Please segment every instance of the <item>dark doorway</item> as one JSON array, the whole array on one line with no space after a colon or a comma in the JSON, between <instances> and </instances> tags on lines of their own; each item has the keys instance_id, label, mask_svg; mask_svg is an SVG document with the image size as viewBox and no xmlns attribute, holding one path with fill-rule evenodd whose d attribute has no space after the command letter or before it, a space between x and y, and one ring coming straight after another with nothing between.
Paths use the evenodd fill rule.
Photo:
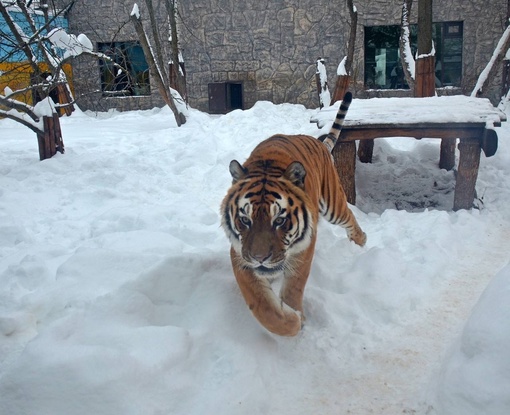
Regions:
<instances>
[{"instance_id":1,"label":"dark doorway","mask_svg":"<svg viewBox=\"0 0 510 415\"><path fill-rule=\"evenodd\" d=\"M223 114L236 109L243 109L243 82L224 82L222 83L212 83L208 84L209 100L209 112L215 114Z\"/></svg>"}]
</instances>

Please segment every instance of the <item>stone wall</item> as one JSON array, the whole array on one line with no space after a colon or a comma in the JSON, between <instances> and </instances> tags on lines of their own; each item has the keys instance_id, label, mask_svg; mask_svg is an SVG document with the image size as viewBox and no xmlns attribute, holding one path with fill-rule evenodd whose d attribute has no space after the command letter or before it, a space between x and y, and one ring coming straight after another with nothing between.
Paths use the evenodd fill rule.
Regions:
<instances>
[{"instance_id":1,"label":"stone wall","mask_svg":"<svg viewBox=\"0 0 510 415\"><path fill-rule=\"evenodd\" d=\"M89 37L96 51L98 42L125 42L138 40L133 25L129 19L134 3L123 0L110 0L100 3L94 0L81 0L74 3L69 15L70 33L83 33ZM121 97L104 97L101 91L99 62L97 58L89 56L83 56L73 61L73 78L78 106L83 110L105 111L114 108L122 111L140 109L147 109L165 105L158 92L154 81L151 77L150 82L152 94L147 96ZM163 2L154 2L157 15L160 22L158 26L167 28ZM147 12L143 7L143 3L138 3L146 30L150 31L150 27L147 21Z\"/></svg>"},{"instance_id":2,"label":"stone wall","mask_svg":"<svg viewBox=\"0 0 510 415\"><path fill-rule=\"evenodd\" d=\"M181 34L184 57L187 66L189 99L192 105L203 110L208 110L207 83L238 79L244 81L245 99L245 108L249 108L258 100L267 100L277 103L286 102L299 103L309 107L318 107L318 101L315 82L315 62L318 57L325 57L328 73L328 80L331 92L335 82L336 67L346 53L350 19L345 2L299 0L273 1L196 0L181 2L181 13L184 23ZM440 93L470 93L478 75L489 60L503 30L507 4L504 0L468 1L443 0L434 2L434 22L464 21L463 84L461 89L440 91ZM355 2L358 12L358 23L355 61L353 67L355 80L351 88L359 97L395 95L395 91L383 90L367 93L364 89L364 26L400 24L402 2L398 0L359 0ZM499 85L495 85L486 94L495 101L499 98ZM417 2L415 1L411 16L411 22L416 23Z\"/></svg>"},{"instance_id":3,"label":"stone wall","mask_svg":"<svg viewBox=\"0 0 510 415\"><path fill-rule=\"evenodd\" d=\"M182 16L185 23L181 31L182 46L188 74L188 92L192 105L204 110L208 109L207 83L234 80L244 80L244 101L246 109L259 100L268 100L275 103L294 102L310 105L317 101L315 86L315 63L318 57L325 57L332 62L337 62L346 49L343 27L348 23L343 16L345 5L341 1L337 9L320 5L332 2L307 0L269 1L257 1L201 0L197 1L181 1Z\"/></svg>"},{"instance_id":4,"label":"stone wall","mask_svg":"<svg viewBox=\"0 0 510 415\"><path fill-rule=\"evenodd\" d=\"M315 63L318 57L325 58L330 90L334 87L337 66L346 53L350 19L345 1L317 0L180 0L180 40L186 67L188 97L191 106L205 111L209 109L208 84L215 82L242 81L244 90L244 108L250 108L257 100L267 100L277 103L299 103L311 108L319 106L315 81ZM489 60L504 29L507 6L506 0L443 0L434 2L434 22L464 21L463 87L452 92L469 93L474 86L477 77ZM137 40L128 17L133 4L120 0L107 1L100 6L93 0L76 1L70 16L71 31L85 33L94 42ZM364 88L364 26L400 24L402 0L357 0L358 22L355 60L353 66L354 81L350 89L359 97L395 95L395 91L383 90L366 92ZM122 109L145 108L163 104L152 81L152 97L104 98L100 92L90 93L100 89L98 64L94 59L81 58L75 66L75 85L78 92L88 92L79 99L79 105L87 109L106 109L114 107ZM494 102L498 101L500 85L496 84L486 93ZM417 0L415 0L410 21L416 22ZM167 29L165 13L161 13L161 28Z\"/></svg>"}]
</instances>

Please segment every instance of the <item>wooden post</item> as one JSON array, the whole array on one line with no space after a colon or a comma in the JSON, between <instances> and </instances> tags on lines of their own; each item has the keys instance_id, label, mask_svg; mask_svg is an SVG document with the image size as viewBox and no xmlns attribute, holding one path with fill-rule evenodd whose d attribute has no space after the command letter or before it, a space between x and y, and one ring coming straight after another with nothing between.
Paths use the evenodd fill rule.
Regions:
<instances>
[{"instance_id":1,"label":"wooden post","mask_svg":"<svg viewBox=\"0 0 510 415\"><path fill-rule=\"evenodd\" d=\"M426 97L435 96L435 56L427 56L425 57L421 57L416 60L416 66L415 97Z\"/></svg>"},{"instance_id":2,"label":"wooden post","mask_svg":"<svg viewBox=\"0 0 510 415\"><path fill-rule=\"evenodd\" d=\"M364 140L360 140L359 142L358 151L358 156L360 161L364 163L371 163L372 161L373 152L374 144L374 139L368 139Z\"/></svg>"},{"instance_id":3,"label":"wooden post","mask_svg":"<svg viewBox=\"0 0 510 415\"><path fill-rule=\"evenodd\" d=\"M422 97L435 96L435 58L432 54L432 0L418 0L418 58L416 59L415 76L415 97Z\"/></svg>"},{"instance_id":4,"label":"wooden post","mask_svg":"<svg viewBox=\"0 0 510 415\"><path fill-rule=\"evenodd\" d=\"M338 142L334 148L332 153L337 170L339 174L341 184L345 192L348 203L354 205L356 201L355 178L356 150L355 141L349 141L345 142Z\"/></svg>"},{"instance_id":5,"label":"wooden post","mask_svg":"<svg viewBox=\"0 0 510 415\"><path fill-rule=\"evenodd\" d=\"M475 188L478 172L481 149L479 140L475 139L461 139L459 146L460 155L455 190L453 211L456 211L462 209L472 209L475 193Z\"/></svg>"},{"instance_id":6,"label":"wooden post","mask_svg":"<svg viewBox=\"0 0 510 415\"><path fill-rule=\"evenodd\" d=\"M72 101L67 85L63 83L59 83L56 88L58 96L58 103L65 106L59 108L58 110L60 115L65 115L70 116L75 109L73 104L71 103Z\"/></svg>"},{"instance_id":7,"label":"wooden post","mask_svg":"<svg viewBox=\"0 0 510 415\"><path fill-rule=\"evenodd\" d=\"M348 89L350 81L350 76L346 75L338 75L336 80L334 92L331 101L330 105L332 105L336 102L342 100L344 96Z\"/></svg>"},{"instance_id":8,"label":"wooden post","mask_svg":"<svg viewBox=\"0 0 510 415\"><path fill-rule=\"evenodd\" d=\"M53 116L43 116L43 124L44 132L37 134L40 159L41 161L52 157L58 151L64 154L64 145L60 125L60 121L57 113L54 113Z\"/></svg>"},{"instance_id":9,"label":"wooden post","mask_svg":"<svg viewBox=\"0 0 510 415\"><path fill-rule=\"evenodd\" d=\"M455 151L456 139L448 138L449 139L443 138L441 140L440 155L439 168L444 169L448 171L453 169L455 165Z\"/></svg>"}]
</instances>

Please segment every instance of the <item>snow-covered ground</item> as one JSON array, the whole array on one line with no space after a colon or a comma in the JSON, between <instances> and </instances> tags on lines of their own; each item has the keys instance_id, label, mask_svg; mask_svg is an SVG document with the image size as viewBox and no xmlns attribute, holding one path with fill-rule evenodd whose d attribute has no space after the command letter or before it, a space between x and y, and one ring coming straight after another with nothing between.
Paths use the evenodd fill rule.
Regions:
<instances>
[{"instance_id":1,"label":"snow-covered ground","mask_svg":"<svg viewBox=\"0 0 510 415\"><path fill-rule=\"evenodd\" d=\"M10 120L0 120L0 414L16 415L341 414L509 415L510 405L510 124L499 128L500 148L493 158L482 157L477 189L479 210L452 212L454 173L438 170L439 141L402 139L376 140L373 164L357 164L358 203L354 211L369 240L363 249L347 241L344 230L322 222L312 272L305 295L306 326L296 338L282 338L269 334L252 317L239 292L230 267L228 243L220 227L219 205L231 181L227 165L233 157L243 162L255 144L274 133L322 133L308 120L315 112L296 105L274 105L261 101L252 109L215 117L192 110L187 123L178 129L168 109L139 112L92 114L76 113L62 121L66 153L40 163L34 133Z\"/></svg>"}]
</instances>

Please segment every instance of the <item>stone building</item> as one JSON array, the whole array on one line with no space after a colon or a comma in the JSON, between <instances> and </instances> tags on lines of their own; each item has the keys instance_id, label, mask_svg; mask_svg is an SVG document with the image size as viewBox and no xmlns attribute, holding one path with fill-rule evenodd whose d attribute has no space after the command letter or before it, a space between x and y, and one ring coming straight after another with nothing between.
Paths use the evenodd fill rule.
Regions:
<instances>
[{"instance_id":1,"label":"stone building","mask_svg":"<svg viewBox=\"0 0 510 415\"><path fill-rule=\"evenodd\" d=\"M267 100L277 103L299 103L311 108L318 106L315 78L315 64L318 57L325 59L330 89L334 87L337 66L347 52L350 18L345 1L312 0L180 0L179 5L180 44L185 64L189 105L202 111L223 112L238 108L250 108L256 101ZM163 105L143 60L129 15L134 4L123 0L111 0L101 3L91 0L82 0L75 3L69 15L70 30L74 33L85 33L101 51L115 55L119 49L133 71L136 87L127 89L111 70L91 59L81 58L74 66L74 80L80 107L87 109L137 109ZM470 93L478 76L490 59L506 25L508 0L443 0L433 2L434 37L436 54L436 86L439 94ZM358 20L351 89L357 97L405 95L409 93L401 72L398 48L398 36L403 0L356 0ZM496 103L501 93L501 74L497 74L492 87L483 93ZM156 12L160 18L160 30L169 32L163 6ZM417 0L414 0L410 20L412 24L417 22ZM413 24L411 31L414 35L417 28ZM140 3L143 18L145 11Z\"/></svg>"}]
</instances>

